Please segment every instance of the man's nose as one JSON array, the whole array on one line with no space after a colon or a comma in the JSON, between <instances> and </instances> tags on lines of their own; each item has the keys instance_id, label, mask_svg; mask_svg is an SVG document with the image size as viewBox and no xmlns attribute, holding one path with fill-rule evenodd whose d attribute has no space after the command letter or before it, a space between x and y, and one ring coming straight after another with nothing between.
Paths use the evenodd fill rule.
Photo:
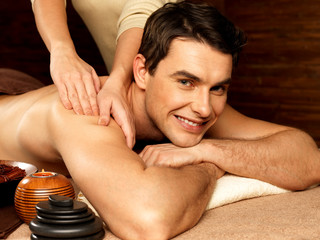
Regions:
<instances>
[{"instance_id":1,"label":"man's nose","mask_svg":"<svg viewBox=\"0 0 320 240\"><path fill-rule=\"evenodd\" d=\"M206 92L199 92L195 97L194 95L194 99L192 103L192 110L198 114L199 116L200 117L205 118L210 116L212 109L210 99L210 94Z\"/></svg>"}]
</instances>

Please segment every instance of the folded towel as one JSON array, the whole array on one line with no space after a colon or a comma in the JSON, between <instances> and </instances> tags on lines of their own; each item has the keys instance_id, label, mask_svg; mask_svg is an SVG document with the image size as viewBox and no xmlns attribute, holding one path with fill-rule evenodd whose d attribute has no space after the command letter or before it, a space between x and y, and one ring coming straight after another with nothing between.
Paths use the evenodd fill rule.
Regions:
<instances>
[{"instance_id":1,"label":"folded towel","mask_svg":"<svg viewBox=\"0 0 320 240\"><path fill-rule=\"evenodd\" d=\"M207 206L207 209L211 209L242 200L252 198L270 195L283 193L290 192L290 191L273 185L256 179L241 177L235 175L229 174L225 174L222 178L218 179L214 191L210 200Z\"/></svg>"},{"instance_id":2,"label":"folded towel","mask_svg":"<svg viewBox=\"0 0 320 240\"><path fill-rule=\"evenodd\" d=\"M215 189L209 202L207 206L207 210L218 207L235 202L246 199L264 196L283 193L290 192L290 191L259 180L249 178L241 177L234 175L230 174L226 174L218 180L216 184ZM77 197L77 200L87 203L90 208L98 215L98 214L90 203L86 198L82 192L80 191Z\"/></svg>"}]
</instances>

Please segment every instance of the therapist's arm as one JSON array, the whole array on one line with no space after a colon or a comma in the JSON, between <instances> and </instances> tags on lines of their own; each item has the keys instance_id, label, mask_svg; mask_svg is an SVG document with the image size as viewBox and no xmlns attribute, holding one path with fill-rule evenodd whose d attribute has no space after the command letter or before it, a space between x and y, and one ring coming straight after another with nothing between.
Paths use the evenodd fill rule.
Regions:
<instances>
[{"instance_id":1,"label":"therapist's arm","mask_svg":"<svg viewBox=\"0 0 320 240\"><path fill-rule=\"evenodd\" d=\"M98 101L100 112L99 124L104 125L108 125L110 121L110 116L111 114L125 134L127 145L131 148L135 145L135 133L134 118L129 106L128 107L127 92L132 79L132 74L133 60L138 52L140 45L143 32L143 29L139 28L131 28L122 33L118 39L116 51L113 66L108 80L104 85L98 95Z\"/></svg>"},{"instance_id":2,"label":"therapist's arm","mask_svg":"<svg viewBox=\"0 0 320 240\"><path fill-rule=\"evenodd\" d=\"M98 109L96 97L97 93L100 89L100 81L94 69L87 63L78 56L67 25L67 17L64 0L35 0L33 4L33 10L37 27L38 30L46 46L50 53L50 70L53 81L57 87L59 92L60 98L65 108L74 110L77 114L98 115Z\"/></svg>"}]
</instances>

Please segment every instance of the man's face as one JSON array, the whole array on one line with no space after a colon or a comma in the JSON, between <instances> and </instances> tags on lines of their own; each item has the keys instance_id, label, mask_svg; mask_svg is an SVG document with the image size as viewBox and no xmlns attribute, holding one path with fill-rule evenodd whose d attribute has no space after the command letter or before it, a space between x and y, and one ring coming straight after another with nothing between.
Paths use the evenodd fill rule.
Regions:
<instances>
[{"instance_id":1,"label":"man's face","mask_svg":"<svg viewBox=\"0 0 320 240\"><path fill-rule=\"evenodd\" d=\"M155 125L172 143L178 146L185 147L193 146L200 142L207 130L212 126L223 111L226 103L227 93L231 78L232 66L232 55L219 52L206 44L184 39L176 39L172 41L168 55L159 63L153 76L147 74L146 97L146 107L148 115Z\"/></svg>"}]
</instances>

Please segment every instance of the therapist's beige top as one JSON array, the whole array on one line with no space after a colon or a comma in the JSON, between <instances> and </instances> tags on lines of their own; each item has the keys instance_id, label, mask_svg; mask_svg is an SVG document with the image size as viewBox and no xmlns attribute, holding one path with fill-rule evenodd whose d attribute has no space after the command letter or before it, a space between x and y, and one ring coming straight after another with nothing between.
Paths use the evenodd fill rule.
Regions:
<instances>
[{"instance_id":1,"label":"therapist's beige top","mask_svg":"<svg viewBox=\"0 0 320 240\"><path fill-rule=\"evenodd\" d=\"M179 0L72 0L72 4L83 20L93 37L101 53L105 63L109 71L111 70L115 53L117 38L125 31L133 27L143 28L147 19L151 13L161 7L166 3L171 2L176 2ZM37 0L31 0L32 3Z\"/></svg>"}]
</instances>

